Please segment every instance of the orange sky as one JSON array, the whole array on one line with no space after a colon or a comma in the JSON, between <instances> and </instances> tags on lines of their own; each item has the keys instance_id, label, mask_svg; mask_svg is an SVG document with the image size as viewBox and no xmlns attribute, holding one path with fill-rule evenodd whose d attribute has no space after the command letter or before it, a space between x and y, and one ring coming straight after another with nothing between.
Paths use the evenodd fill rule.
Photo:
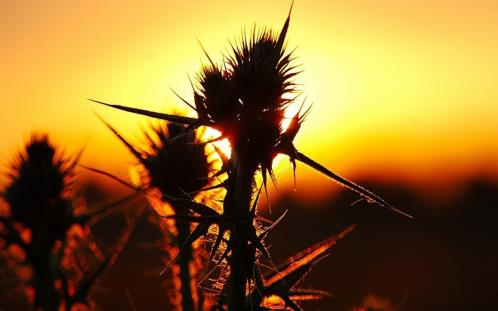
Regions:
<instances>
[{"instance_id":1,"label":"orange sky","mask_svg":"<svg viewBox=\"0 0 498 311\"><path fill-rule=\"evenodd\" d=\"M498 174L498 2L494 0L376 1L298 1L294 6L288 38L289 47L298 47L296 53L304 71L299 80L313 108L297 140L299 148L335 171L349 177L374 174L389 179L429 180L438 183L477 173ZM0 90L2 105L0 116L0 163L6 166L14 152L33 130L49 130L56 140L70 151L86 146L82 162L125 176L127 166L133 159L93 114L94 109L130 138L139 137L139 127L147 119L93 105L86 98L163 111L179 103L169 89L171 87L187 98L192 98L186 73L194 76L204 59L196 39L200 40L214 58L229 47L227 40L239 35L243 26L250 28L254 23L281 28L291 1L124 1L120 0L44 1L3 0L0 5ZM304 182L323 180L320 176L301 170L300 175ZM283 180L291 180L291 174L286 167L278 169Z\"/></svg>"}]
</instances>

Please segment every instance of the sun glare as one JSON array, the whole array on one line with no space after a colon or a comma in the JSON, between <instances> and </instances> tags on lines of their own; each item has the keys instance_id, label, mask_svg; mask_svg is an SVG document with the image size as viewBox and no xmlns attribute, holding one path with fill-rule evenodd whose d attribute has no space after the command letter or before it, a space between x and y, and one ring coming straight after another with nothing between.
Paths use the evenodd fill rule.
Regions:
<instances>
[{"instance_id":1,"label":"sun glare","mask_svg":"<svg viewBox=\"0 0 498 311\"><path fill-rule=\"evenodd\" d=\"M300 107L295 101L293 101L289 104L285 110L284 116L284 120L282 122L282 129L285 131L288 127L291 121L292 117L299 111ZM282 96L282 99L296 99L296 98L295 94L287 93Z\"/></svg>"},{"instance_id":2,"label":"sun glare","mask_svg":"<svg viewBox=\"0 0 498 311\"><path fill-rule=\"evenodd\" d=\"M284 114L284 118L282 122L282 130L286 130L288 127L293 116L301 109L301 105L293 101L286 109ZM231 153L231 147L230 143L227 138L213 143L225 156L230 157ZM207 126L201 138L202 141L208 141L220 137L221 133L217 130ZM287 159L287 157L283 155L279 154L274 158L273 162L273 166L276 172L281 171L286 169L283 166L283 160ZM290 99L295 98L295 95L288 93L281 96L286 99Z\"/></svg>"},{"instance_id":3,"label":"sun glare","mask_svg":"<svg viewBox=\"0 0 498 311\"><path fill-rule=\"evenodd\" d=\"M231 153L231 146L229 141L225 137L225 139L218 141L217 141L213 143L219 150L223 152L225 156L230 157ZM221 134L219 131L209 127L207 127L203 134L202 141L207 141L215 139L221 136Z\"/></svg>"}]
</instances>

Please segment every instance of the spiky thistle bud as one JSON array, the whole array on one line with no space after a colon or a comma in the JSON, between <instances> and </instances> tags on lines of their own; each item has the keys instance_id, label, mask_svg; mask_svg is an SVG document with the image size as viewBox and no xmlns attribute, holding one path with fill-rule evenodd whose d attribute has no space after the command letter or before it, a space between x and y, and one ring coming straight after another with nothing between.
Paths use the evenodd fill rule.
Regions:
<instances>
[{"instance_id":1,"label":"spiky thistle bud","mask_svg":"<svg viewBox=\"0 0 498 311\"><path fill-rule=\"evenodd\" d=\"M212 171L206 155L205 147L196 136L197 132L191 132L185 133L185 127L174 123L168 123L163 126L157 126L152 129L156 139L152 138L148 135L148 150L142 152L143 158L141 162L146 170L149 178L149 186L158 188L165 197L180 198L184 198L188 196L194 197L205 187L209 184L209 175Z\"/></svg>"},{"instance_id":2,"label":"spiky thistle bud","mask_svg":"<svg viewBox=\"0 0 498 311\"><path fill-rule=\"evenodd\" d=\"M147 135L148 151L142 151L143 160L141 162L146 171L150 187L159 189L163 202L167 202L172 208L175 214L189 215L190 211L177 203L174 199L187 199L197 196L210 182L209 177L212 169L207 157L204 144L199 141L198 132L185 132L185 127L174 123L165 123L152 128L155 139ZM173 269L173 277L179 281L178 288L169 293L178 310L202 310L204 298L201 291L194 283L202 267L199 245L193 245L185 244L191 232L191 227L189 223L174 221L174 229L169 231L173 236L174 251L170 256L170 260L175 260L177 269Z\"/></svg>"},{"instance_id":3,"label":"spiky thistle bud","mask_svg":"<svg viewBox=\"0 0 498 311\"><path fill-rule=\"evenodd\" d=\"M56 154L56 150L45 135L33 136L30 142L26 147L24 152L18 155L17 162L12 166L11 181L4 193L4 198L10 207L11 219L21 224L32 231L33 243L39 243L38 247L51 249L56 241L63 239L68 228L72 225L73 215L73 208L71 194L69 188L73 175L74 163Z\"/></svg>"},{"instance_id":4,"label":"spiky thistle bud","mask_svg":"<svg viewBox=\"0 0 498 311\"><path fill-rule=\"evenodd\" d=\"M212 62L210 58L211 64L202 70L198 78L200 87L194 96L199 119L220 131L230 142L234 149L245 149L243 153L253 165L262 169L264 173L272 171L272 160L279 152L278 148L285 132L282 125L284 118L284 112L292 100L283 96L295 91L292 79L297 72L291 61L292 52L284 52L284 42L288 26L288 20L279 35L275 35L271 30L263 29L258 32L254 31L249 37L243 32L240 43L232 47L232 53L226 57L226 61L222 66L218 66Z\"/></svg>"},{"instance_id":5,"label":"spiky thistle bud","mask_svg":"<svg viewBox=\"0 0 498 311\"><path fill-rule=\"evenodd\" d=\"M74 169L81 153L72 159L65 158L50 142L47 135L34 135L11 167L11 179L2 195L8 209L8 215L0 217L0 237L9 244L16 245L23 253L23 261L20 266L28 266L32 271L27 279L34 290L34 308L49 311L68 310L75 304L88 306L91 302L88 296L92 287L106 269L114 262L127 240L134 226L128 225L107 258L103 258L84 224L108 208L103 208L96 211L87 210L82 201L73 194ZM88 254L83 257L81 253Z\"/></svg>"},{"instance_id":6,"label":"spiky thistle bud","mask_svg":"<svg viewBox=\"0 0 498 311\"><path fill-rule=\"evenodd\" d=\"M144 131L145 143L143 147L134 146L130 143L113 128L102 120L127 147L140 163L144 187L152 204L159 213L164 215L164 206L171 208L170 215L190 216L192 212L180 202L194 198L206 189L210 182L213 169L205 150L205 144L200 139L204 131L186 131L186 126L173 123L162 123L156 126L151 126L149 131ZM201 268L201 249L196 245L191 245L191 225L187 222L173 220L161 223L161 227L165 232L165 238L170 239L172 243L166 243L164 248L169 257L168 268L163 271L169 271L173 278L173 284L178 287L169 292L171 304L180 310L201 310L204 299L199 289L193 284Z\"/></svg>"}]
</instances>

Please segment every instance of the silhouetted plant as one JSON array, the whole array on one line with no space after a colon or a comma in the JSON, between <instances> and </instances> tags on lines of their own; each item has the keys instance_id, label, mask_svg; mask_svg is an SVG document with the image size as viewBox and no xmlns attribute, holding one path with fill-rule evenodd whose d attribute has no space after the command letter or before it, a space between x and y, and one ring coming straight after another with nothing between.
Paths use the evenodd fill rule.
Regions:
<instances>
[{"instance_id":1,"label":"silhouetted plant","mask_svg":"<svg viewBox=\"0 0 498 311\"><path fill-rule=\"evenodd\" d=\"M145 143L142 148L133 145L129 142L110 125L102 119L106 125L120 140L135 157L139 161L142 184L137 190L146 192L149 199L157 212L164 215L165 208L171 208L168 214L173 214L179 216L190 216L191 212L180 203L198 196L200 192L204 192L202 196L206 196L205 192L212 188L209 187L211 178L214 174L213 165L206 154L205 145L200 139L203 133L201 130L185 132L185 126L173 123L166 123L151 127L150 131L144 130ZM202 268L200 264L203 260L199 246L192 247L191 225L187 222L163 219L161 226L165 232L165 239L171 239L171 243L163 246L169 256L168 268L176 265L180 271L172 273L173 278L177 278L180 284L179 289L173 289L169 294L172 298L170 303L182 310L202 310L204 303L204 296L197 286L193 286ZM162 270L171 272L169 268ZM102 171L91 169L98 172Z\"/></svg>"},{"instance_id":2,"label":"silhouetted plant","mask_svg":"<svg viewBox=\"0 0 498 311\"><path fill-rule=\"evenodd\" d=\"M246 306L247 301L260 302L250 288L266 291L271 295L274 287L261 284L263 279L255 263L260 256L270 259L263 241L272 226L262 230L258 221L255 176L260 173L266 190L268 176L273 179L272 160L279 154L287 155L295 171L297 161L304 163L359 194L369 202L398 211L377 195L354 183L332 172L296 149L293 142L307 113L299 111L291 118L288 127L283 127L285 111L296 97L288 96L297 93L293 79L298 73L293 63L293 52L285 51L285 41L290 19L290 14L278 35L266 28L247 35L243 33L240 43L232 45L231 53L225 55L222 64L218 65L206 54L210 64L202 69L198 77L198 87L193 86L194 104L182 100L197 112L197 118L160 113L93 100L107 106L130 112L184 125L185 129L179 136L185 135L200 127L211 127L220 132L220 136L212 141L228 139L231 146L231 156L223 159L222 172L229 176L219 185L226 189L222 211L218 212L201 203L186 199L177 202L196 215L172 215L168 217L197 224L188 241L193 241L204 235L212 224L218 226L218 232L212 247L211 257L219 250L218 263L228 262L229 272L220 294L221 300L226 302L228 310L251 310ZM275 289L274 295L282 295L287 307L296 309L289 295L289 287L283 293ZM224 309L223 302L220 307Z\"/></svg>"},{"instance_id":3,"label":"silhouetted plant","mask_svg":"<svg viewBox=\"0 0 498 311\"><path fill-rule=\"evenodd\" d=\"M126 242L133 228L132 224L128 225L109 254L104 257L97 248L89 232L87 223L98 217L111 206L95 210L87 209L82 199L74 195L74 170L80 155L68 160L58 153L45 135L34 136L26 146L25 151L20 153L9 174L11 179L2 196L7 206L7 212L0 217L0 236L5 242L5 247L14 247L22 253L22 260L18 261L18 268L23 270L23 265L27 265L31 271L26 279L34 290L34 308L44 310L69 310L73 305L90 306L89 292L101 275L114 261Z\"/></svg>"}]
</instances>

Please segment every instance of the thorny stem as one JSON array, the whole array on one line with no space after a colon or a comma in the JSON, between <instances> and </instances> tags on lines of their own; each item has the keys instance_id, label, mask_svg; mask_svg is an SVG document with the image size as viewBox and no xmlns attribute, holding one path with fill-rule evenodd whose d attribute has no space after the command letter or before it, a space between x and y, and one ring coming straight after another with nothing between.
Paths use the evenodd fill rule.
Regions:
<instances>
[{"instance_id":1,"label":"thorny stem","mask_svg":"<svg viewBox=\"0 0 498 311\"><path fill-rule=\"evenodd\" d=\"M255 253L249 248L247 232L253 224L250 218L245 219L234 223L230 235L230 243L232 252L229 262L231 270L230 281L228 289L228 311L240 310L244 310L244 306L246 290L246 284L251 273L250 269L255 260ZM252 153L245 152L245 148L241 148L241 146L236 146L232 151L232 156L230 162L232 173L228 180L227 193L224 202L224 206L225 214L233 216L242 216L249 215L254 178L257 168L257 166L247 155Z\"/></svg>"},{"instance_id":2,"label":"thorny stem","mask_svg":"<svg viewBox=\"0 0 498 311\"><path fill-rule=\"evenodd\" d=\"M54 286L55 279L52 273L54 269L51 269L50 261L50 255L46 256L42 256L43 258L39 258L33 262L33 285L35 289L36 295L35 302L35 306L40 308L46 311L58 311L60 302L60 297L56 290Z\"/></svg>"},{"instance_id":3,"label":"thorny stem","mask_svg":"<svg viewBox=\"0 0 498 311\"><path fill-rule=\"evenodd\" d=\"M182 252L181 257L178 263L180 271L181 289L181 300L182 310L187 311L194 311L191 283L191 277L190 264L192 260L192 249L190 245L184 245L185 248ZM177 221L175 222L177 233L177 242L178 248L181 248L185 243L190 234L190 222ZM172 204L175 214L179 214L184 213L185 209Z\"/></svg>"},{"instance_id":4,"label":"thorny stem","mask_svg":"<svg viewBox=\"0 0 498 311\"><path fill-rule=\"evenodd\" d=\"M24 247L27 258L27 262L30 262L33 270L32 283L36 293L35 300L35 308L47 311L55 311L59 310L61 299L60 295L55 287L55 283L57 276L57 271L58 267L54 263L51 251L53 244L47 243L46 230L42 227L37 226L34 230L33 238L32 242Z\"/></svg>"}]
</instances>

